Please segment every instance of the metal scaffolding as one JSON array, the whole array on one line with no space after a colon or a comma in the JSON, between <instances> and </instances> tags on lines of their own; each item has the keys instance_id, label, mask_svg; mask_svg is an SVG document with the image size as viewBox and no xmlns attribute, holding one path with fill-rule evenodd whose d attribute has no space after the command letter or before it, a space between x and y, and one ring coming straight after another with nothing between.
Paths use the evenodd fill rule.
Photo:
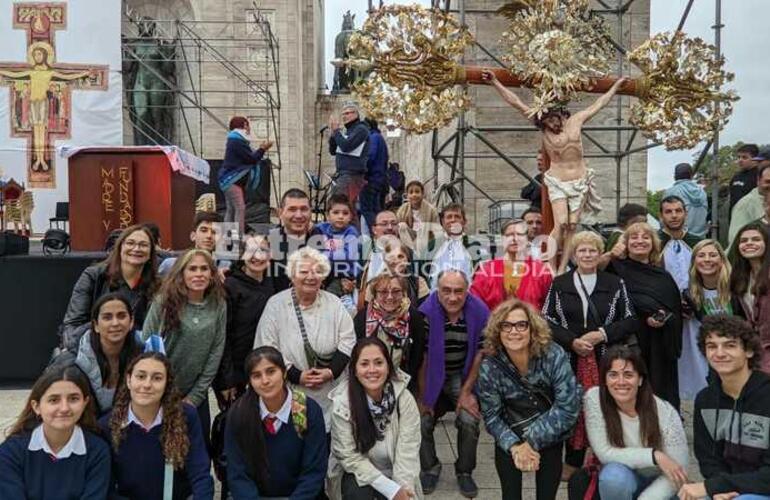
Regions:
<instances>
[{"instance_id":1,"label":"metal scaffolding","mask_svg":"<svg viewBox=\"0 0 770 500\"><path fill-rule=\"evenodd\" d=\"M482 196L490 201L489 214L489 230L494 231L499 222L492 217L513 216L501 208L502 204L521 202L515 199L496 200L465 175L465 159L498 159L503 161L519 175L530 181L534 180L516 161L535 158L538 152L506 152L496 145L493 139L494 134L509 132L540 133L535 126L477 126L468 124L464 111L459 114L455 131L447 138L440 142L439 130L433 130L431 151L434 164L433 179L434 189L438 188L439 168L443 164L450 169L449 181L442 188L457 186L458 201L465 202L465 184L470 185ZM622 162L632 155L644 152L661 144L650 142L642 146L632 147L638 135L638 129L630 125L623 125L623 100L629 98L618 95L615 99L615 116L613 125L599 126L587 126L583 128L583 137L597 148L598 152L585 154L585 158L612 158L615 162L615 210L620 208L623 182L622 175ZM614 7L611 0L595 0L600 8L591 9L593 13L609 17L615 24L617 33L621 36L626 25L624 17L636 0L616 0ZM466 0L431 0L432 7L457 14L462 25L466 25L466 15L498 15L495 9L466 9ZM475 45L482 57L472 64L506 67L504 63L491 51L476 40ZM627 51L621 40L609 39L617 54L617 76L623 76L625 56ZM466 149L466 137L470 134L491 152L473 152ZM716 0L715 43L720 54L721 2ZM693 0L689 0L676 29L681 30L684 26L693 4ZM713 197L714 201L712 208L716 212L716 197L719 190L716 169L712 174ZM614 132L612 142L601 141L593 135L597 132ZM713 142L715 155L718 144L718 134L707 144L701 157L701 161ZM630 174L627 168L625 181L628 188L630 182Z\"/></svg>"},{"instance_id":2,"label":"metal scaffolding","mask_svg":"<svg viewBox=\"0 0 770 500\"><path fill-rule=\"evenodd\" d=\"M254 138L273 140L272 157L272 190L276 198L281 190L281 158L279 73L280 69L278 40L271 27L272 11L259 9L254 1L250 19L243 21L208 21L152 19L137 16L129 10L123 12L123 38L122 47L124 72L127 67L139 67L162 82L162 87L151 89L126 87L123 108L126 122L143 143L177 145L207 160L221 160L229 119L233 116L246 116L249 120ZM136 112L135 102L142 102L145 109L159 109L172 118L172 126L160 131ZM162 48L154 58L141 52L149 41ZM149 103L150 92L169 94L162 104ZM153 37L142 36L148 22L153 23ZM163 62L173 67L171 76L158 69ZM128 133L126 143L133 143L135 138Z\"/></svg>"}]
</instances>

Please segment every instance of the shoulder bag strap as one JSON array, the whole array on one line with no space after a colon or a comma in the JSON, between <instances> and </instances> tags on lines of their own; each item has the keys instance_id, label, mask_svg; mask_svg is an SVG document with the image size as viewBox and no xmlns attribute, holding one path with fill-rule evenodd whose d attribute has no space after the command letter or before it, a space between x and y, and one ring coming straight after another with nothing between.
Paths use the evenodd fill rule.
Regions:
<instances>
[{"instance_id":1,"label":"shoulder bag strap","mask_svg":"<svg viewBox=\"0 0 770 500\"><path fill-rule=\"evenodd\" d=\"M315 367L318 357L309 342L303 318L297 297L295 289L291 287L291 296L294 309L298 321L303 342L303 345L307 362L309 367Z\"/></svg>"},{"instance_id":2,"label":"shoulder bag strap","mask_svg":"<svg viewBox=\"0 0 770 500\"><path fill-rule=\"evenodd\" d=\"M588 313L593 319L596 324L597 328L603 325L603 323L600 318L598 311L586 288L581 276L579 272L575 271L577 276L582 290L585 295L588 307ZM598 273L597 275L597 285L598 283Z\"/></svg>"}]
</instances>

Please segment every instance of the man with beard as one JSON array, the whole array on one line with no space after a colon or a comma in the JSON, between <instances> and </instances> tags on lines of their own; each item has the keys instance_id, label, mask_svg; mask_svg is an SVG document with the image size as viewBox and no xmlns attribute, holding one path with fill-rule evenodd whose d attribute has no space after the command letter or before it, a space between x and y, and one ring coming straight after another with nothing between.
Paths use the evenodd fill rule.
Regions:
<instances>
[{"instance_id":1,"label":"man with beard","mask_svg":"<svg viewBox=\"0 0 770 500\"><path fill-rule=\"evenodd\" d=\"M672 275L680 290L686 289L689 284L689 268L692 256L692 249L702 238L688 232L685 222L687 218L687 212L684 201L676 196L669 196L662 199L660 203L660 220L662 227L659 233L662 248L664 268Z\"/></svg>"},{"instance_id":2,"label":"man with beard","mask_svg":"<svg viewBox=\"0 0 770 500\"><path fill-rule=\"evenodd\" d=\"M600 202L594 182L595 172L587 167L584 158L581 130L584 124L600 111L608 103L626 79L622 77L604 94L597 99L588 107L571 115L564 107L556 107L534 119L535 124L542 132L543 150L550 160L549 170L543 174L543 180L548 189L554 222L554 226L551 235L561 247L568 232L577 223L591 223L600 210ZM485 70L482 74L483 79L495 87L505 101L526 116L531 119L535 113L531 108L523 103L519 97L498 81L493 72Z\"/></svg>"}]
</instances>

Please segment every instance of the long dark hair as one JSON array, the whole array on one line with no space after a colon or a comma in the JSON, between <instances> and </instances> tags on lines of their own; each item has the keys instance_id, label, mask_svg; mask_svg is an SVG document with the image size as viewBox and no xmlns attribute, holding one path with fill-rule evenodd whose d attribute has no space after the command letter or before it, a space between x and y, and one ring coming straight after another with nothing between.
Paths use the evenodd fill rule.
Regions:
<instances>
[{"instance_id":1,"label":"long dark hair","mask_svg":"<svg viewBox=\"0 0 770 500\"><path fill-rule=\"evenodd\" d=\"M143 232L148 238L150 246L149 251L150 252L148 261L144 265L141 275L141 285L145 298L150 299L155 293L159 285L160 281L157 276L157 260L155 239L152 233L145 225L140 224L131 226L122 231L105 261L106 265L106 275L108 284L111 289L117 288L122 277L121 260L121 249L126 239L132 234L136 232Z\"/></svg>"},{"instance_id":2,"label":"long dark hair","mask_svg":"<svg viewBox=\"0 0 770 500\"><path fill-rule=\"evenodd\" d=\"M750 230L758 231L763 239L765 246L764 258L760 273L755 278L754 289L750 291L756 295L760 295L767 292L768 286L768 251L770 248L770 237L763 223L755 221L745 225L737 232L729 251L728 255L728 259L732 267L732 272L730 278L730 289L733 295L738 296L742 296L747 292L751 277L752 270L750 262L740 254L739 245L740 239L743 233Z\"/></svg>"},{"instance_id":3,"label":"long dark hair","mask_svg":"<svg viewBox=\"0 0 770 500\"><path fill-rule=\"evenodd\" d=\"M134 358L130 363L126 371L126 376L130 377L137 363L146 359L152 359L163 364L166 371L166 384L160 403L163 414L160 443L164 458L173 464L174 469L178 470L183 467L190 447L186 418L182 406L182 397L175 383L173 371L169 360L165 355L155 352L145 352ZM109 424L111 442L116 453L125 434L125 423L128 417L128 411L131 400L131 396L127 384L121 384L115 398ZM142 457L132 457L132 460L141 460Z\"/></svg>"},{"instance_id":4,"label":"long dark hair","mask_svg":"<svg viewBox=\"0 0 770 500\"><path fill-rule=\"evenodd\" d=\"M229 412L227 424L235 435L238 436L238 446L245 460L248 474L257 485L259 490L264 490L269 478L267 449L263 429L258 395L249 383L246 392L235 402ZM244 369L248 379L252 371L262 360L266 360L270 363L278 367L285 376L287 369L280 351L271 346L263 346L254 350L247 355L244 362Z\"/></svg>"},{"instance_id":5,"label":"long dark hair","mask_svg":"<svg viewBox=\"0 0 770 500\"><path fill-rule=\"evenodd\" d=\"M359 340L353 348L348 367L348 394L351 419L354 440L356 444L356 451L363 454L367 453L377 442L377 432L369 409L365 390L356 376L356 364L364 348L374 346L378 348L386 360L388 367L388 376L386 382L396 379L396 372L392 360L384 343L376 335Z\"/></svg>"},{"instance_id":6,"label":"long dark hair","mask_svg":"<svg viewBox=\"0 0 770 500\"><path fill-rule=\"evenodd\" d=\"M7 431L7 437L31 432L42 422L32 408L32 400L40 403L46 391L55 383L61 381L68 381L74 383L88 400L83 412L77 424L83 428L92 432L98 432L96 421L95 401L91 394L90 384L85 374L75 365L64 366L55 364L47 368L37 380L33 386L22 411L15 422Z\"/></svg>"},{"instance_id":7,"label":"long dark hair","mask_svg":"<svg viewBox=\"0 0 770 500\"><path fill-rule=\"evenodd\" d=\"M639 419L641 439L643 446L659 450L662 446L662 437L658 419L657 408L652 387L649 380L647 367L641 355L626 346L618 345L609 348L600 361L600 405L605 422L608 441L615 447L625 447L618 406L607 388L606 376L615 360L621 360L631 364L641 378L641 384L638 388L635 406Z\"/></svg>"},{"instance_id":8,"label":"long dark hair","mask_svg":"<svg viewBox=\"0 0 770 500\"><path fill-rule=\"evenodd\" d=\"M163 323L163 332L167 337L181 327L181 315L188 301L188 290L184 278L184 270L195 256L200 256L204 258L211 271L211 277L210 282L205 292L205 297L213 296L218 301L225 301L224 288L218 276L216 263L208 251L200 249L191 249L178 258L165 280L160 292Z\"/></svg>"},{"instance_id":9,"label":"long dark hair","mask_svg":"<svg viewBox=\"0 0 770 500\"><path fill-rule=\"evenodd\" d=\"M122 293L116 292L101 296L96 302L92 308L91 315L91 328L89 340L99 368L103 383L107 382L111 375L111 371L108 360L104 353L101 345L100 334L96 332L96 326L101 309L106 303L113 301L119 301L124 304L129 315L133 320L133 312L129 301ZM142 347L136 340L135 329L135 324L125 337L119 355L119 362L118 366L119 372L118 385L119 387L129 363L132 358L141 353Z\"/></svg>"}]
</instances>

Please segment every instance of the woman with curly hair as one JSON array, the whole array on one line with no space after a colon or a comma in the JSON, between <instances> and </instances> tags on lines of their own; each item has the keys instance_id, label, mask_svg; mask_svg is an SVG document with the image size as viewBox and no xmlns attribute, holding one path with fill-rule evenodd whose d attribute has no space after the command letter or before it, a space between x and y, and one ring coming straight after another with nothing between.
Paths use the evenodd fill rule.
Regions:
<instances>
[{"instance_id":1,"label":"woman with curly hair","mask_svg":"<svg viewBox=\"0 0 770 500\"><path fill-rule=\"evenodd\" d=\"M77 350L79 340L90 327L90 314L95 303L102 295L113 292L122 292L129 300L136 324L141 325L144 320L147 308L160 283L157 276L156 248L153 236L149 229L143 225L135 225L123 230L106 260L85 269L74 286L61 328L61 337L62 347L73 352Z\"/></svg>"},{"instance_id":2,"label":"woman with curly hair","mask_svg":"<svg viewBox=\"0 0 770 500\"><path fill-rule=\"evenodd\" d=\"M697 342L702 319L706 316L716 314L742 315L743 311L730 293L730 280L731 266L721 245L715 240L707 239L701 241L694 246L689 271L689 288L683 291L684 306L691 316L684 321L682 345L682 353L678 363L678 374L680 382L680 398L693 401L698 392L707 386L708 364L700 350Z\"/></svg>"},{"instance_id":3,"label":"woman with curly hair","mask_svg":"<svg viewBox=\"0 0 770 500\"><path fill-rule=\"evenodd\" d=\"M649 379L656 395L669 402L678 410L680 406L678 370L677 366L682 347L682 301L680 289L672 276L662 265L661 243L657 232L648 223L640 222L629 225L623 235L623 241L627 249L627 258L612 260L607 270L615 273L626 283L634 311L638 319L636 327L639 347L643 358L649 369L650 375Z\"/></svg>"},{"instance_id":4,"label":"woman with curly hair","mask_svg":"<svg viewBox=\"0 0 770 500\"><path fill-rule=\"evenodd\" d=\"M110 457L108 445L97 435L93 400L89 396L89 382L81 370L73 366L52 366L45 371L33 386L24 408L14 425L8 431L6 441L0 445L0 499L48 499L52 498L90 500L102 500L107 498L110 476Z\"/></svg>"},{"instance_id":5,"label":"woman with curly hair","mask_svg":"<svg viewBox=\"0 0 770 500\"><path fill-rule=\"evenodd\" d=\"M482 362L476 387L486 429L495 439L495 465L501 482L502 496L505 500L522 499L522 472L536 472L537 499L543 500L555 498L561 478L563 442L576 423L580 409L581 390L572 371L567 353L557 344L552 341L549 325L529 304L517 299L510 299L497 307L491 315L484 332L487 354Z\"/></svg>"},{"instance_id":6,"label":"woman with curly hair","mask_svg":"<svg viewBox=\"0 0 770 500\"><path fill-rule=\"evenodd\" d=\"M234 499L289 498L296 500L313 500L321 494L328 463L328 451L323 414L319 405L297 388L291 389L286 381L287 368L280 352L273 347L263 346L248 354L245 361L245 369L249 382L245 394L236 401L229 411L225 434L225 452L227 459L227 484Z\"/></svg>"},{"instance_id":7,"label":"woman with curly hair","mask_svg":"<svg viewBox=\"0 0 770 500\"><path fill-rule=\"evenodd\" d=\"M118 390L112 411L98 421L103 433L109 437L112 448L114 493L121 497L157 500L164 498L164 482L173 482L173 499L186 499L191 495L196 500L213 499L214 489L213 480L209 472L209 460L197 415L193 407L182 402L181 396L174 383L174 375L168 359L160 353L146 352L133 359L127 370L126 383Z\"/></svg>"},{"instance_id":8,"label":"woman with curly hair","mask_svg":"<svg viewBox=\"0 0 770 500\"><path fill-rule=\"evenodd\" d=\"M208 391L218 371L225 345L226 317L226 303L223 285L218 278L215 263L208 250L191 249L176 261L165 281L158 297L153 301L143 327L143 336L145 340L156 334L163 339L163 349L168 357L175 372L176 383L185 401L198 408L205 439L209 443L210 416L208 398Z\"/></svg>"}]
</instances>

